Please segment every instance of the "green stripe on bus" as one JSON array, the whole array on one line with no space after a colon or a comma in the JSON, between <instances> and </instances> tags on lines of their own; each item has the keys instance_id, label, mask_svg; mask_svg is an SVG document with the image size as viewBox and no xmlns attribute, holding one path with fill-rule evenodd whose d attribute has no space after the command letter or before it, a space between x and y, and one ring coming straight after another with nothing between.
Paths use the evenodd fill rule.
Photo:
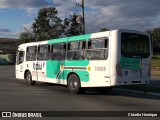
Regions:
<instances>
[{"instance_id":1,"label":"green stripe on bus","mask_svg":"<svg viewBox=\"0 0 160 120\"><path fill-rule=\"evenodd\" d=\"M60 69L60 63L62 62L58 61L50 61L52 60L48 61L47 62L46 70L47 74L46 72L47 78L55 78L57 74Z\"/></svg>"},{"instance_id":2,"label":"green stripe on bus","mask_svg":"<svg viewBox=\"0 0 160 120\"><path fill-rule=\"evenodd\" d=\"M122 69L126 69L139 70L140 68L140 58L127 58L122 56L120 62L120 66L121 64Z\"/></svg>"},{"instance_id":3,"label":"green stripe on bus","mask_svg":"<svg viewBox=\"0 0 160 120\"><path fill-rule=\"evenodd\" d=\"M87 66L89 64L89 60L65 60L64 64L65 62L65 66Z\"/></svg>"},{"instance_id":4,"label":"green stripe on bus","mask_svg":"<svg viewBox=\"0 0 160 120\"><path fill-rule=\"evenodd\" d=\"M73 70L66 70L62 71L58 79L65 80L67 80L68 74L72 72L73 72L78 75L78 76L80 80L80 81L84 82L88 82L89 80L89 73L87 71L77 70L71 71Z\"/></svg>"},{"instance_id":5,"label":"green stripe on bus","mask_svg":"<svg viewBox=\"0 0 160 120\"><path fill-rule=\"evenodd\" d=\"M48 40L48 44L59 43L68 41L69 37L65 37L67 38L61 38Z\"/></svg>"},{"instance_id":6,"label":"green stripe on bus","mask_svg":"<svg viewBox=\"0 0 160 120\"><path fill-rule=\"evenodd\" d=\"M74 36L72 37L60 38L48 40L48 44L59 43L64 42L77 41L85 39L85 40L89 40L91 38L91 34L85 34L87 35Z\"/></svg>"},{"instance_id":7,"label":"green stripe on bus","mask_svg":"<svg viewBox=\"0 0 160 120\"><path fill-rule=\"evenodd\" d=\"M62 79L66 80L69 73L73 71L79 76L80 80L84 81L88 81L89 79L89 72L88 74L87 69L84 69L85 66L86 68L89 64L89 60L66 60L62 61L61 59L61 61L55 60L49 60L48 62L47 60L47 65L46 70L47 78L56 78L57 76L57 79ZM65 42L77 41L82 40L89 40L91 38L91 34L87 34L85 35L75 36L71 37L61 38L48 40L48 44L60 43ZM60 66L63 65L64 67L68 67L67 69L67 70L60 71ZM69 70L68 68L72 68L70 67L75 67L76 69L73 69ZM79 67L83 67L84 68L82 69L77 69Z\"/></svg>"},{"instance_id":8,"label":"green stripe on bus","mask_svg":"<svg viewBox=\"0 0 160 120\"><path fill-rule=\"evenodd\" d=\"M61 61L56 60L52 61L54 60L49 60L48 62L47 60L46 72L47 78L54 78L58 77L58 79L62 79L66 80L69 73L72 72L76 73L80 79L80 80L85 82L89 81L89 73L87 72L87 67L89 64L89 60L77 60L67 61L69 60ZM65 69L62 71L60 71L60 66L63 65ZM81 69L82 67L83 69ZM84 69L85 67L86 69Z\"/></svg>"},{"instance_id":9,"label":"green stripe on bus","mask_svg":"<svg viewBox=\"0 0 160 120\"><path fill-rule=\"evenodd\" d=\"M87 35L74 36L69 38L68 41L68 42L73 41L83 40L86 39L87 40L91 38L91 34L85 34Z\"/></svg>"}]
</instances>

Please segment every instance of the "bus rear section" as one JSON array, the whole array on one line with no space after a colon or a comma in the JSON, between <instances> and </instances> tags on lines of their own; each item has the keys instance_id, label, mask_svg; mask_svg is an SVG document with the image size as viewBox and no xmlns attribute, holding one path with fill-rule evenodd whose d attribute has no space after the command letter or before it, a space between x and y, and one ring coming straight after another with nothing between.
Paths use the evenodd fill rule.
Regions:
<instances>
[{"instance_id":1,"label":"bus rear section","mask_svg":"<svg viewBox=\"0 0 160 120\"><path fill-rule=\"evenodd\" d=\"M123 85L142 84L149 84L151 77L151 71L150 67L151 63L151 43L149 37L149 36L144 33L132 31L119 31L118 33L117 31L118 37L118 42L116 43L120 43L117 45L119 46L117 50L118 55L117 56L117 63L115 67L116 71L114 72L116 72L114 76L111 80L111 85Z\"/></svg>"}]
</instances>

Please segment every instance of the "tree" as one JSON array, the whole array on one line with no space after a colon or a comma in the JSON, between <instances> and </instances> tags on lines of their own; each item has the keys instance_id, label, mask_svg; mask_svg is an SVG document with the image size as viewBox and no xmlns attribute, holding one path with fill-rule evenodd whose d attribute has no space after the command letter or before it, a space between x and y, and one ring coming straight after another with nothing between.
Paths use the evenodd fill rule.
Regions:
<instances>
[{"instance_id":1,"label":"tree","mask_svg":"<svg viewBox=\"0 0 160 120\"><path fill-rule=\"evenodd\" d=\"M102 32L105 31L109 31L109 28L104 27L103 29L102 27L100 31Z\"/></svg>"},{"instance_id":2,"label":"tree","mask_svg":"<svg viewBox=\"0 0 160 120\"><path fill-rule=\"evenodd\" d=\"M149 34L153 44L153 48L156 53L159 49L160 51L160 28L156 28L152 30L149 30L145 31Z\"/></svg>"},{"instance_id":3,"label":"tree","mask_svg":"<svg viewBox=\"0 0 160 120\"><path fill-rule=\"evenodd\" d=\"M35 19L35 20L32 25L31 30L27 30L21 33L19 39L18 45L24 43L28 42L39 41L51 39L67 36L71 36L78 35L82 34L82 24L77 23L76 18L77 20L78 15L75 13L68 18L66 18L63 20L62 20L57 16L58 14L58 12L55 7L50 7L46 8L43 8L39 10L38 15Z\"/></svg>"},{"instance_id":4,"label":"tree","mask_svg":"<svg viewBox=\"0 0 160 120\"><path fill-rule=\"evenodd\" d=\"M32 25L33 32L37 41L45 40L50 39L57 38L61 36L61 35L64 31L64 27L62 23L62 20L57 16L58 14L58 12L55 7L47 7L49 8L44 8L40 9L38 13L38 17L36 18L34 23Z\"/></svg>"},{"instance_id":5,"label":"tree","mask_svg":"<svg viewBox=\"0 0 160 120\"><path fill-rule=\"evenodd\" d=\"M28 28L23 28L23 32L21 33L20 34L18 42L17 40L17 45L19 45L25 43L31 42L35 41L34 35L32 31L33 30L26 29Z\"/></svg>"},{"instance_id":6,"label":"tree","mask_svg":"<svg viewBox=\"0 0 160 120\"><path fill-rule=\"evenodd\" d=\"M81 35L83 31L82 30L82 25L78 23L77 22L76 20L78 16L75 12L73 15L70 15L70 18L65 18L64 21L63 25L64 23L65 33L64 32L65 36L72 36L77 35Z\"/></svg>"}]
</instances>

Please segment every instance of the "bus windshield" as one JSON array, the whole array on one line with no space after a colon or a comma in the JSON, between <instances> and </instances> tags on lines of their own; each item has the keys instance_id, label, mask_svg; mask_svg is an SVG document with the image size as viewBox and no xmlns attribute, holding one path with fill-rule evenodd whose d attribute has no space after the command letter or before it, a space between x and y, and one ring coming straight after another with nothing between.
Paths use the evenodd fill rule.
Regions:
<instances>
[{"instance_id":1,"label":"bus windshield","mask_svg":"<svg viewBox=\"0 0 160 120\"><path fill-rule=\"evenodd\" d=\"M121 36L121 53L124 57L137 58L148 58L150 54L149 39L149 37L145 35L133 33L122 33Z\"/></svg>"}]
</instances>

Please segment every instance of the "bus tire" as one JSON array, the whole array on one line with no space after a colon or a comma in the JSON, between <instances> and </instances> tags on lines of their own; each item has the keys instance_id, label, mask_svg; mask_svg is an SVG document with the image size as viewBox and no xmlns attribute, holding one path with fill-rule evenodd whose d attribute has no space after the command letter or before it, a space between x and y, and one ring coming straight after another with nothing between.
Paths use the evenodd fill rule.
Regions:
<instances>
[{"instance_id":1,"label":"bus tire","mask_svg":"<svg viewBox=\"0 0 160 120\"><path fill-rule=\"evenodd\" d=\"M26 77L25 78L27 82L27 84L32 85L36 84L34 83L36 82L32 80L32 76L29 70L26 74Z\"/></svg>"},{"instance_id":2,"label":"bus tire","mask_svg":"<svg viewBox=\"0 0 160 120\"><path fill-rule=\"evenodd\" d=\"M68 84L68 88L70 92L70 93L74 94L78 94L84 92L84 89L82 88L81 87L80 81L77 75L75 74L71 74L68 79L67 86Z\"/></svg>"}]
</instances>

